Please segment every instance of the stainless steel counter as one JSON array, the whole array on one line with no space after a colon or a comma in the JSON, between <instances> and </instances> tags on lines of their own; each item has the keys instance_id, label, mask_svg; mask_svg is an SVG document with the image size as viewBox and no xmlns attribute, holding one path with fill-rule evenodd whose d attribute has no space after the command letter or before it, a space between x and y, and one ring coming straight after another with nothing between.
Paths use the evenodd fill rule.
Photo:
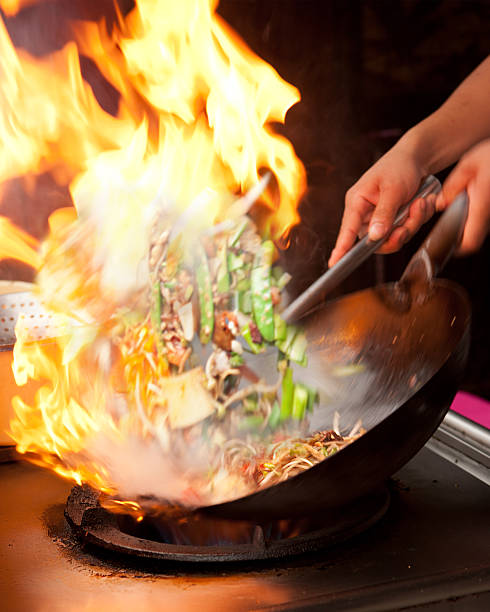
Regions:
<instances>
[{"instance_id":1,"label":"stainless steel counter","mask_svg":"<svg viewBox=\"0 0 490 612\"><path fill-rule=\"evenodd\" d=\"M286 561L249 564L191 566L134 561L115 555L82 548L74 539L63 515L64 503L72 485L49 472L23 462L0 464L0 607L7 612L63 611L190 610L299 610L392 610L426 604L430 610L488 610L490 603L490 487L427 449L423 450L398 473L392 484L391 506L384 518L367 532L330 550Z\"/></svg>"}]
</instances>

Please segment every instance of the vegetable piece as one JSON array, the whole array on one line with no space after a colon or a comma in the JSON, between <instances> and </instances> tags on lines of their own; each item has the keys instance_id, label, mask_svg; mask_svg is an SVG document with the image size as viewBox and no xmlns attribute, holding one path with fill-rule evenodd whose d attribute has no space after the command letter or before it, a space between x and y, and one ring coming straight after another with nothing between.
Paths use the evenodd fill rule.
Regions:
<instances>
[{"instance_id":1,"label":"vegetable piece","mask_svg":"<svg viewBox=\"0 0 490 612\"><path fill-rule=\"evenodd\" d=\"M268 426L272 429L275 429L278 425L280 421L281 417L281 410L278 402L276 401L275 401L272 408L269 418L268 422Z\"/></svg>"},{"instance_id":2,"label":"vegetable piece","mask_svg":"<svg viewBox=\"0 0 490 612\"><path fill-rule=\"evenodd\" d=\"M169 426L173 429L188 427L203 420L214 413L215 409L212 398L206 388L206 377L203 370L199 367L179 375L169 377L165 379L165 383L162 387L162 398L167 406Z\"/></svg>"},{"instance_id":3,"label":"vegetable piece","mask_svg":"<svg viewBox=\"0 0 490 612\"><path fill-rule=\"evenodd\" d=\"M289 325L287 327L286 337L282 340L275 340L276 347L290 359L302 366L307 366L307 358L306 354L307 342L306 337L303 332L299 331L297 327Z\"/></svg>"},{"instance_id":4,"label":"vegetable piece","mask_svg":"<svg viewBox=\"0 0 490 612\"><path fill-rule=\"evenodd\" d=\"M229 252L227 256L227 267L231 273L232 272L238 270L244 267L245 261L243 255L237 255L233 252Z\"/></svg>"},{"instance_id":5,"label":"vegetable piece","mask_svg":"<svg viewBox=\"0 0 490 612\"><path fill-rule=\"evenodd\" d=\"M243 400L243 406L245 411L249 413L255 413L258 407L258 399L257 394L252 394Z\"/></svg>"},{"instance_id":6,"label":"vegetable piece","mask_svg":"<svg viewBox=\"0 0 490 612\"><path fill-rule=\"evenodd\" d=\"M296 383L294 390L292 406L292 418L296 420L301 420L304 418L308 403L308 391L305 385L301 383Z\"/></svg>"},{"instance_id":7,"label":"vegetable piece","mask_svg":"<svg viewBox=\"0 0 490 612\"><path fill-rule=\"evenodd\" d=\"M265 347L263 343L259 344L253 341L250 326L251 325L247 324L241 329L241 334L254 354L257 354L263 351Z\"/></svg>"},{"instance_id":8,"label":"vegetable piece","mask_svg":"<svg viewBox=\"0 0 490 612\"><path fill-rule=\"evenodd\" d=\"M276 341L276 345L279 350L287 356L289 355L289 351L295 337L298 331L296 327L291 325L287 325L286 331L286 335L284 339Z\"/></svg>"},{"instance_id":9,"label":"vegetable piece","mask_svg":"<svg viewBox=\"0 0 490 612\"><path fill-rule=\"evenodd\" d=\"M202 344L207 344L212 337L214 326L214 308L212 288L211 278L207 258L203 248L199 245L198 252L198 263L196 271L196 277L199 295L200 315L200 340Z\"/></svg>"},{"instance_id":10,"label":"vegetable piece","mask_svg":"<svg viewBox=\"0 0 490 612\"><path fill-rule=\"evenodd\" d=\"M307 412L313 412L314 407L315 403L317 403L319 399L318 391L306 385L305 386L308 392L308 395Z\"/></svg>"},{"instance_id":11,"label":"vegetable piece","mask_svg":"<svg viewBox=\"0 0 490 612\"><path fill-rule=\"evenodd\" d=\"M286 339L287 333L287 326L286 322L282 319L280 315L276 313L274 316L274 339L276 342L280 342Z\"/></svg>"},{"instance_id":12,"label":"vegetable piece","mask_svg":"<svg viewBox=\"0 0 490 612\"><path fill-rule=\"evenodd\" d=\"M280 411L280 420L284 421L290 418L292 410L294 391L293 376L292 369L288 367L285 372L282 382L282 393Z\"/></svg>"},{"instance_id":13,"label":"vegetable piece","mask_svg":"<svg viewBox=\"0 0 490 612\"><path fill-rule=\"evenodd\" d=\"M217 288L218 292L223 293L228 293L230 290L230 281L228 267L228 262L226 241L219 250L218 253L219 267L217 275Z\"/></svg>"},{"instance_id":14,"label":"vegetable piece","mask_svg":"<svg viewBox=\"0 0 490 612\"><path fill-rule=\"evenodd\" d=\"M236 285L236 289L239 291L246 291L250 290L251 286L250 278L248 275L238 280ZM246 273L247 273L245 268L242 270ZM237 279L239 275L237 270Z\"/></svg>"},{"instance_id":15,"label":"vegetable piece","mask_svg":"<svg viewBox=\"0 0 490 612\"><path fill-rule=\"evenodd\" d=\"M307 359L306 354L307 342L305 334L303 332L299 332L294 338L292 343L288 350L288 355L290 359L303 366L307 366Z\"/></svg>"},{"instance_id":16,"label":"vegetable piece","mask_svg":"<svg viewBox=\"0 0 490 612\"><path fill-rule=\"evenodd\" d=\"M254 264L251 274L252 302L253 313L255 321L264 339L270 342L274 342L274 316L273 305L271 297L271 266L274 255L275 249L273 242L269 240L265 240L255 258Z\"/></svg>"},{"instance_id":17,"label":"vegetable piece","mask_svg":"<svg viewBox=\"0 0 490 612\"><path fill-rule=\"evenodd\" d=\"M161 318L162 298L160 288L160 281L155 281L152 288L152 299L151 320L156 332L160 337Z\"/></svg>"},{"instance_id":18,"label":"vegetable piece","mask_svg":"<svg viewBox=\"0 0 490 612\"><path fill-rule=\"evenodd\" d=\"M238 428L240 431L255 430L259 429L262 424L263 424L264 420L263 416L259 415L250 415L243 417L238 425Z\"/></svg>"},{"instance_id":19,"label":"vegetable piece","mask_svg":"<svg viewBox=\"0 0 490 612\"><path fill-rule=\"evenodd\" d=\"M193 337L195 329L192 302L188 302L179 308L177 312L182 328L184 337L186 341L191 342Z\"/></svg>"},{"instance_id":20,"label":"vegetable piece","mask_svg":"<svg viewBox=\"0 0 490 612\"><path fill-rule=\"evenodd\" d=\"M230 239L229 244L230 247L234 247L243 233L249 223L249 222L248 218L245 218L240 224L235 232Z\"/></svg>"},{"instance_id":21,"label":"vegetable piece","mask_svg":"<svg viewBox=\"0 0 490 612\"><path fill-rule=\"evenodd\" d=\"M238 367L244 364L244 359L241 354L233 353L232 354L230 358L230 365L233 367Z\"/></svg>"},{"instance_id":22,"label":"vegetable piece","mask_svg":"<svg viewBox=\"0 0 490 612\"><path fill-rule=\"evenodd\" d=\"M332 369L332 374L337 377L346 377L361 373L365 370L365 366L362 364L351 364L343 366L337 366Z\"/></svg>"},{"instance_id":23,"label":"vegetable piece","mask_svg":"<svg viewBox=\"0 0 490 612\"><path fill-rule=\"evenodd\" d=\"M276 283L279 279L284 273L284 271L280 265L274 265L271 270L272 278Z\"/></svg>"},{"instance_id":24,"label":"vegetable piece","mask_svg":"<svg viewBox=\"0 0 490 612\"><path fill-rule=\"evenodd\" d=\"M292 277L289 273L286 272L278 279L277 284L278 289L281 290L288 284Z\"/></svg>"},{"instance_id":25,"label":"vegetable piece","mask_svg":"<svg viewBox=\"0 0 490 612\"><path fill-rule=\"evenodd\" d=\"M252 297L250 291L238 291L238 309L243 313L248 314L252 313Z\"/></svg>"},{"instance_id":26,"label":"vegetable piece","mask_svg":"<svg viewBox=\"0 0 490 612\"><path fill-rule=\"evenodd\" d=\"M151 316L151 320L155 331L156 337L157 351L160 355L164 348L162 339L161 328L162 294L161 296L160 281L155 281L152 288L152 295Z\"/></svg>"}]
</instances>

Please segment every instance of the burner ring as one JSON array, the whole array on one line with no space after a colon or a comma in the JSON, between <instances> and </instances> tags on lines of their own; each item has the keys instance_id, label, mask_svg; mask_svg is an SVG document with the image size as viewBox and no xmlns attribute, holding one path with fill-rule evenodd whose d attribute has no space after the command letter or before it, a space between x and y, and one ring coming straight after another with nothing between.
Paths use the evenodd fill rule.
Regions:
<instances>
[{"instance_id":1,"label":"burner ring","mask_svg":"<svg viewBox=\"0 0 490 612\"><path fill-rule=\"evenodd\" d=\"M319 519L302 519L303 531L298 535L270 538L265 535L270 532L271 523L264 525L249 524L251 537L248 543L205 544L201 545L172 543L139 537L121 529L121 516L110 512L100 505L98 492L86 486L74 486L66 503L65 517L80 540L100 548L127 555L164 561L201 563L232 562L273 559L288 557L314 552L331 547L360 533L375 524L387 511L390 501L389 487L385 485L363 498L327 514ZM229 526L234 521L225 521ZM217 521L207 517L206 521Z\"/></svg>"}]
</instances>

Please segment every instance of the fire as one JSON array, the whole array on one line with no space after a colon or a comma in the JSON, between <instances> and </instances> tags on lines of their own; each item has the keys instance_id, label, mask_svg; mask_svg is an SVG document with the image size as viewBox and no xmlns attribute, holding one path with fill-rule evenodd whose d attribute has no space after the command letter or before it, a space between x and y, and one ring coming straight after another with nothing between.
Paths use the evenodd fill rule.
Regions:
<instances>
[{"instance_id":1,"label":"fire","mask_svg":"<svg viewBox=\"0 0 490 612\"><path fill-rule=\"evenodd\" d=\"M91 89L84 81L81 75L78 52L75 43L68 43L64 49L43 60L35 59L25 52L15 50L3 23L0 19L0 128L4 153L0 160L0 182L14 177L50 171L57 180L65 183L85 168L86 161L106 149L125 145L132 136L135 127L123 118L123 112L115 119L100 107Z\"/></svg>"},{"instance_id":2,"label":"fire","mask_svg":"<svg viewBox=\"0 0 490 612\"><path fill-rule=\"evenodd\" d=\"M18 13L22 8L39 3L42 0L0 0L0 7L4 12L6 16L12 16Z\"/></svg>"},{"instance_id":3,"label":"fire","mask_svg":"<svg viewBox=\"0 0 490 612\"><path fill-rule=\"evenodd\" d=\"M272 67L255 55L215 12L217 3L212 0L139 0L131 13L109 35L104 24L76 23L76 41L48 58L37 59L14 49L4 26L0 22L0 122L4 149L11 152L0 161L0 180L50 171L59 183L68 184L75 209L57 210L50 219L50 234L39 247L36 242L2 218L0 228L3 242L0 257L16 257L38 269L37 290L46 307L57 313L57 338L35 343L19 322L14 353L14 373L19 386L33 379L40 385L33 405L15 398L16 419L11 423L11 433L19 451L78 483L85 482L109 493L117 491L113 473L122 470L144 479L136 470L143 441L155 458L155 470L162 460L161 449L169 448L168 415L159 412L159 392L169 370L147 317L148 258L152 225L162 216L194 230L226 220L231 202L258 182L264 170L270 170L275 179L260 201L271 210L263 229L280 238L298 221L297 205L305 186L305 171L288 140L272 131L271 123L284 121L287 109L301 98L297 89L283 80ZM80 74L79 52L91 58L121 96L117 117L105 112ZM162 470L166 493L181 501L191 496L180 476L167 464ZM8 15L30 2L0 2ZM158 454L147 440L159 438ZM115 457L127 459L132 458L122 469Z\"/></svg>"}]
</instances>

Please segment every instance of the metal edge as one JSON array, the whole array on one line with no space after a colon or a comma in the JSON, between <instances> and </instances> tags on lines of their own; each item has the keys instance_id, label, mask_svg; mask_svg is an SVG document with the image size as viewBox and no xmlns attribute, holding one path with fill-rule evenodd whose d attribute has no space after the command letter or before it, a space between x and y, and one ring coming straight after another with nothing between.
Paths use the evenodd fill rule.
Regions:
<instances>
[{"instance_id":1,"label":"metal edge","mask_svg":"<svg viewBox=\"0 0 490 612\"><path fill-rule=\"evenodd\" d=\"M490 431L457 413L449 412L430 440L426 444L426 448L454 464L486 484L490 486Z\"/></svg>"}]
</instances>

